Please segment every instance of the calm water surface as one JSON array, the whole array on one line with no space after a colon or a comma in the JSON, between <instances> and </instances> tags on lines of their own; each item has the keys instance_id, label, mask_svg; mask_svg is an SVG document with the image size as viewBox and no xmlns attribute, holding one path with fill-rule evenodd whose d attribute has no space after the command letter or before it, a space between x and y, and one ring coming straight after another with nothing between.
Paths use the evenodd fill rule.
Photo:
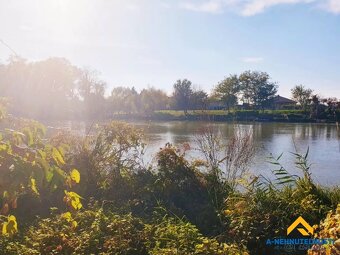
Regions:
<instances>
[{"instance_id":1,"label":"calm water surface","mask_svg":"<svg viewBox=\"0 0 340 255\"><path fill-rule=\"evenodd\" d=\"M250 170L255 173L259 173L269 177L271 176L272 165L266 162L271 153L276 157L282 153L284 154L280 160L281 164L291 173L298 174L299 172L294 165L294 156L290 153L297 151L305 154L309 146L309 161L312 165L311 169L315 179L321 183L327 185L333 185L340 184L340 136L335 125L323 124L305 124L283 123L241 123L237 124L229 123L216 123L194 122L152 122L148 123L135 123L136 126L143 128L146 134L148 146L146 152L146 157L150 159L165 143L169 142L175 145L187 142L191 144L193 148L196 146L195 142L197 133L203 128L208 125L212 125L217 132L221 132L223 139L228 139L233 133L235 129L245 129L253 131L256 148L256 152L253 164L250 165ZM197 151L193 150L188 155L192 157L200 157Z\"/></svg>"},{"instance_id":2,"label":"calm water surface","mask_svg":"<svg viewBox=\"0 0 340 255\"><path fill-rule=\"evenodd\" d=\"M233 133L235 129L243 129L252 130L256 146L256 151L254 160L249 169L254 173L262 174L268 177L272 177L271 172L274 168L274 166L266 162L271 153L276 157L282 153L284 154L280 160L281 164L290 172L297 175L299 172L294 165L294 157L291 153L297 151L301 153L305 153L309 147L309 161L312 165L311 170L314 178L320 183L326 185L340 185L340 134L335 125L329 124L273 123L216 123L176 121L169 122L132 122L135 126L143 129L146 135L146 141L148 145L146 149L145 162L151 162L156 152L168 142L177 145L188 142L195 149L195 137L200 130L208 125L212 125L216 131L221 133L223 138L227 140ZM198 152L193 149L188 153L188 157L201 157Z\"/></svg>"}]
</instances>

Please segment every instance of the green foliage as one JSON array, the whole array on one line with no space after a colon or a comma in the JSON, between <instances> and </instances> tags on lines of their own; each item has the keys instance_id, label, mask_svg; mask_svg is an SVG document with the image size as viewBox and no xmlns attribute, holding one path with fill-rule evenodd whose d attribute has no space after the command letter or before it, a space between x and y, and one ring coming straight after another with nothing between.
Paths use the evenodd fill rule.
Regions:
<instances>
[{"instance_id":1,"label":"green foliage","mask_svg":"<svg viewBox=\"0 0 340 255\"><path fill-rule=\"evenodd\" d=\"M199 232L196 227L189 223L171 218L164 218L159 222L149 224L138 218L134 217L130 214L124 215L119 215L109 212L105 212L101 209L95 210L88 210L77 213L73 218L79 222L77 228L73 228L70 224L66 224L69 220L69 216L61 215L57 215L50 218L38 220L21 235L10 241L5 237L0 237L0 246L2 253L10 255L21 254L96 254L153 255L169 254L174 255L207 254L247 254L239 252L240 248L234 245L221 244L214 239L204 238Z\"/></svg>"},{"instance_id":2,"label":"green foliage","mask_svg":"<svg viewBox=\"0 0 340 255\"><path fill-rule=\"evenodd\" d=\"M150 225L149 230L153 238L147 243L150 248L150 255L167 254L192 254L195 250L195 245L200 242L201 235L195 226L189 223L183 222L180 220L166 219L165 217L159 224L155 225Z\"/></svg>"},{"instance_id":3,"label":"green foliage","mask_svg":"<svg viewBox=\"0 0 340 255\"><path fill-rule=\"evenodd\" d=\"M210 110L192 111L188 110L186 115L181 111L169 110L157 111L152 115L154 119L163 120L207 120L205 119L212 120L260 120L292 122L292 121L301 122L308 120L312 120L306 117L304 111L300 110L237 110L233 109L228 111L224 110Z\"/></svg>"},{"instance_id":4,"label":"green foliage","mask_svg":"<svg viewBox=\"0 0 340 255\"><path fill-rule=\"evenodd\" d=\"M290 225L292 220L300 216L307 220L311 224L316 224L326 215L329 210L335 208L340 201L338 195L340 190L336 188L327 193L325 189L313 183L310 173L310 169L307 160L308 152L305 155L295 154L297 167L302 171L302 177L292 175L280 165L279 161L280 157L275 159L271 158L273 165L279 168L273 171L275 179L271 181L261 176L248 183L246 187L247 192L243 193L237 193L227 199L226 209L225 213L230 224L229 234L242 243L247 245L247 248L258 253L263 253L265 248L265 240L268 238L285 236L286 228Z\"/></svg>"},{"instance_id":5,"label":"green foliage","mask_svg":"<svg viewBox=\"0 0 340 255\"><path fill-rule=\"evenodd\" d=\"M149 225L148 229L151 233L152 238L146 243L150 250L149 255L156 255L166 254L173 255L184 255L188 254L203 255L235 255L248 254L243 248L236 245L229 245L225 243L219 243L216 239L203 237L199 232L195 226L191 224L178 219L176 220L169 218L163 218L160 224L154 225Z\"/></svg>"},{"instance_id":6,"label":"green foliage","mask_svg":"<svg viewBox=\"0 0 340 255\"><path fill-rule=\"evenodd\" d=\"M276 83L271 82L269 74L265 72L250 71L246 71L239 75L240 86L242 91L243 97L243 101L247 103L251 103L255 105L255 107L261 107L262 109L269 106L273 98L277 92L277 87Z\"/></svg>"},{"instance_id":7,"label":"green foliage","mask_svg":"<svg viewBox=\"0 0 340 255\"><path fill-rule=\"evenodd\" d=\"M175 109L182 110L183 110L185 114L189 108L190 104L190 100L193 93L192 88L192 82L186 79L182 80L177 80L177 81L173 86L174 90L173 94L173 98Z\"/></svg>"},{"instance_id":8,"label":"green foliage","mask_svg":"<svg viewBox=\"0 0 340 255\"><path fill-rule=\"evenodd\" d=\"M237 97L240 92L241 87L240 84L239 79L237 75L230 75L230 76L224 79L223 81L219 82L214 91L216 95L216 97L220 99L227 107L228 110L237 104L238 99Z\"/></svg>"},{"instance_id":9,"label":"green foliage","mask_svg":"<svg viewBox=\"0 0 340 255\"><path fill-rule=\"evenodd\" d=\"M296 85L291 91L293 99L295 99L299 104L302 110L306 111L307 110L310 103L311 103L311 99L313 91L313 90L306 88L302 85Z\"/></svg>"},{"instance_id":10,"label":"green foliage","mask_svg":"<svg viewBox=\"0 0 340 255\"><path fill-rule=\"evenodd\" d=\"M202 238L202 243L195 246L195 254L200 255L248 255L248 252L243 249L239 246L234 244L229 245L225 243L220 243L215 239Z\"/></svg>"},{"instance_id":11,"label":"green foliage","mask_svg":"<svg viewBox=\"0 0 340 255\"><path fill-rule=\"evenodd\" d=\"M3 235L13 235L17 230L17 223L15 215L9 215L13 211L24 211L26 208L20 209L21 205L19 202L19 209L17 209L18 203L22 197L27 196L36 197L43 203L51 200L51 194L65 187L70 188L76 183L80 181L79 173L75 168L70 172L64 158L64 151L63 147L55 147L49 144L44 141L45 130L44 126L39 123L31 121L22 120L17 122L17 130L7 128L1 133L0 154L0 175L1 179L0 186L0 194L3 194L1 198L1 215L8 215L8 220L2 224L2 231ZM67 198L67 202L76 210L81 208L79 197L75 192L66 192Z\"/></svg>"},{"instance_id":12,"label":"green foliage","mask_svg":"<svg viewBox=\"0 0 340 255\"><path fill-rule=\"evenodd\" d=\"M207 108L208 100L208 95L205 91L201 90L194 90L191 95L190 102L190 108L194 110L202 110Z\"/></svg>"},{"instance_id":13,"label":"green foliage","mask_svg":"<svg viewBox=\"0 0 340 255\"><path fill-rule=\"evenodd\" d=\"M145 145L143 141L143 136L141 131L136 129L131 125L121 122L112 122L101 127L97 136L92 145L93 148L90 153L91 162L102 177L102 185L105 186L113 178L115 178L127 175L141 167L141 157L143 154Z\"/></svg>"},{"instance_id":14,"label":"green foliage","mask_svg":"<svg viewBox=\"0 0 340 255\"><path fill-rule=\"evenodd\" d=\"M185 150L182 153L170 144L166 144L165 148L161 149L157 155L158 165L156 177L156 181L153 186L154 194L158 200L163 202L166 207L177 214L182 215L186 217L195 224L205 233L214 234L218 234L222 227L218 217L218 211L216 211L209 192L209 187L205 178L198 170L195 163L191 164L184 158Z\"/></svg>"}]
</instances>

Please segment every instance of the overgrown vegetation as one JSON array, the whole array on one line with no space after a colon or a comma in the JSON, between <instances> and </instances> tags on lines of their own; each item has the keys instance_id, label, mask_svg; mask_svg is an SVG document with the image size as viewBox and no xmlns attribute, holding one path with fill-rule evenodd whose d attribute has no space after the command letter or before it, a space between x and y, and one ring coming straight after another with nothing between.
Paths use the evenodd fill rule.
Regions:
<instances>
[{"instance_id":1,"label":"overgrown vegetation","mask_svg":"<svg viewBox=\"0 0 340 255\"><path fill-rule=\"evenodd\" d=\"M66 132L61 132L51 137L46 137L43 126L39 123L6 116L3 110L3 115L0 145L1 203L1 214L2 234L0 238L0 248L3 254L135 254L158 255L198 254L202 255L229 254L266 254L265 238L284 236L286 228L296 217L301 215L312 224L318 224L330 210L334 210L340 202L340 191L338 187L326 188L314 183L306 155L296 154L296 164L301 171L300 177L292 175L280 165L279 158L272 158L274 178L269 179L259 176L252 176L246 172L253 153L252 134L247 132L236 133L224 144L208 130L202 131L197 137L202 151L206 153L206 160L187 161L185 153L192 148L188 144L179 149L167 144L157 153L155 165L145 165L142 160L144 146L142 132L125 123L114 122L98 127L96 131L82 138Z\"/></svg>"},{"instance_id":2,"label":"overgrown vegetation","mask_svg":"<svg viewBox=\"0 0 340 255\"><path fill-rule=\"evenodd\" d=\"M336 254L340 254L340 223L339 225L340 219L340 205L338 205L337 209L329 212L324 220L322 220L321 224L317 226L317 232L316 236L319 238L331 238L334 240L336 240L333 245L315 245L308 251L308 255L317 255Z\"/></svg>"}]
</instances>

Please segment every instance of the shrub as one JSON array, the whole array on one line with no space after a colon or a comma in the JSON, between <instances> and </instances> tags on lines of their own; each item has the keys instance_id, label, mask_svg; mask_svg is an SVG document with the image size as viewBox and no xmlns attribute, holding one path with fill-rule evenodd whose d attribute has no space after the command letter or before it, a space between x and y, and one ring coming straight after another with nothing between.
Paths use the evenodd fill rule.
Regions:
<instances>
[{"instance_id":1,"label":"shrub","mask_svg":"<svg viewBox=\"0 0 340 255\"><path fill-rule=\"evenodd\" d=\"M326 217L320 224L317 228L317 233L315 236L320 239L325 238L330 238L334 240L334 245L325 245L321 246L319 245L315 245L308 251L308 255L319 255L336 254L340 254L340 204L338 204L337 209L334 211L330 211L327 215Z\"/></svg>"},{"instance_id":2,"label":"shrub","mask_svg":"<svg viewBox=\"0 0 340 255\"><path fill-rule=\"evenodd\" d=\"M67 223L64 215L56 215L49 218L37 220L34 224L20 234L12 238L11 240L4 236L0 237L0 247L3 254L13 255L16 254L47 254L96 254L107 255L111 254L134 255L159 255L169 254L174 255L207 254L247 254L245 253L236 253L240 249L235 245L230 245L218 243L215 239L204 238L199 232L195 226L187 222L177 219L165 217L161 220L148 224L138 218L134 217L130 214L124 215L119 215L109 212L105 212L101 209L81 211L74 216L78 223L78 227L74 228Z\"/></svg>"},{"instance_id":3,"label":"shrub","mask_svg":"<svg viewBox=\"0 0 340 255\"><path fill-rule=\"evenodd\" d=\"M301 216L311 224L316 224L326 215L329 210L335 208L338 202L336 194L340 193L335 187L333 191L325 192L323 188L313 183L309 170L309 166L307 162L307 155L303 156L296 154L298 167L303 171L303 177L299 177L291 175L277 162L273 162L280 168L273 171L276 177L274 181L256 179L248 184L246 192L237 192L227 198L225 214L229 223L229 236L234 238L234 240L246 245L249 250L259 253L263 253L266 248L265 244L265 240L269 238L286 236L286 230L293 220Z\"/></svg>"},{"instance_id":4,"label":"shrub","mask_svg":"<svg viewBox=\"0 0 340 255\"><path fill-rule=\"evenodd\" d=\"M36 214L45 214L49 207L62 204L65 193L71 195L64 200L72 210L79 209L80 204L80 196L74 192L68 192L74 185L80 182L80 175L77 169L73 168L66 162L64 157L65 147L61 146L56 147L45 140L45 127L41 124L35 121L20 119L13 119L10 125L16 129L8 128L0 132L0 193L1 215L10 217L14 213L20 221L20 217L29 222ZM9 226L18 226L16 217L12 217L11 223L7 224ZM11 235L18 229L16 227L9 231L1 231L5 235ZM73 207L76 195L77 197L78 208ZM2 216L1 220L4 227L6 224Z\"/></svg>"}]
</instances>

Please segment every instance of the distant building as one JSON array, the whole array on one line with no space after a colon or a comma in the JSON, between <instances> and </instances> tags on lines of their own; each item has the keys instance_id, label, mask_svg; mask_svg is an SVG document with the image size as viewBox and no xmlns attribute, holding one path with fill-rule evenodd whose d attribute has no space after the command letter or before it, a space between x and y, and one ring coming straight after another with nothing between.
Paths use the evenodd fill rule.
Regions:
<instances>
[{"instance_id":1,"label":"distant building","mask_svg":"<svg viewBox=\"0 0 340 255\"><path fill-rule=\"evenodd\" d=\"M297 103L295 101L288 98L283 97L279 95L277 95L277 96L273 98L272 105L273 109L290 109L295 107Z\"/></svg>"}]
</instances>

